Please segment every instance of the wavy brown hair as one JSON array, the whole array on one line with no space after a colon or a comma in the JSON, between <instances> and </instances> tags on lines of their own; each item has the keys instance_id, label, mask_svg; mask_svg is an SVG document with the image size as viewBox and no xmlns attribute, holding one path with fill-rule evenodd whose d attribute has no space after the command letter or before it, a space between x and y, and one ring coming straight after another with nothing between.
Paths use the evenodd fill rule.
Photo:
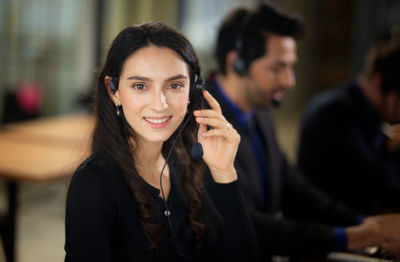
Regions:
<instances>
[{"instance_id":1,"label":"wavy brown hair","mask_svg":"<svg viewBox=\"0 0 400 262\"><path fill-rule=\"evenodd\" d=\"M138 204L138 211L139 221L144 232L149 241L151 250L156 249L160 237L163 232L161 225L149 223L153 213L150 195L146 183L138 173L134 160L136 137L136 133L130 126L125 118L122 110L120 115L116 115L116 109L107 91L104 80L106 76L110 76L114 79L119 79L124 63L129 56L140 49L149 46L166 47L176 52L188 66L192 88L195 77L200 75L199 62L192 46L184 36L175 30L161 23L146 23L125 28L114 39L108 52L104 66L98 78L94 107L96 120L92 141L92 153L99 151L104 151L117 162L122 170L125 180L128 185L133 196ZM187 115L178 128L163 145L162 152L164 156L170 150L175 137L177 141L173 149L173 154L183 166L182 184L189 199L189 205L187 211L187 217L195 235L196 247L200 247L204 234L205 226L198 221L198 216L202 206L201 195L203 184L204 161L200 160L191 160L189 152L189 147L195 140L196 123L193 117L193 111L198 102L191 96ZM183 128L183 124L186 120L190 117L187 125ZM182 133L178 133L182 127Z\"/></svg>"}]
</instances>

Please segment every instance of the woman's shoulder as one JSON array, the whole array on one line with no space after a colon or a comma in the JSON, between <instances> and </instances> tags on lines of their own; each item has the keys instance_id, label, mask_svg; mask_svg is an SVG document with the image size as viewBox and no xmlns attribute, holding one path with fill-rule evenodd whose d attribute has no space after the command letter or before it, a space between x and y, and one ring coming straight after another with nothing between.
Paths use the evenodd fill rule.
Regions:
<instances>
[{"instance_id":1,"label":"woman's shoulder","mask_svg":"<svg viewBox=\"0 0 400 262\"><path fill-rule=\"evenodd\" d=\"M87 159L83 161L77 169L78 171L80 168L84 168L88 166L99 167L118 166L115 160L112 159L109 155L109 154L104 151L99 151L92 153Z\"/></svg>"},{"instance_id":2,"label":"woman's shoulder","mask_svg":"<svg viewBox=\"0 0 400 262\"><path fill-rule=\"evenodd\" d=\"M71 185L80 184L87 184L91 187L100 186L105 186L111 184L119 183L123 181L123 177L122 172L119 166L105 151L100 151L93 154L80 164L74 173L71 181Z\"/></svg>"},{"instance_id":3,"label":"woman's shoulder","mask_svg":"<svg viewBox=\"0 0 400 262\"><path fill-rule=\"evenodd\" d=\"M118 165L109 155L104 152L97 152L81 163L73 175L69 185L67 196L66 207L69 221L75 216L86 216L91 218L95 215L101 218L94 217L99 221L103 221L111 216L123 216L123 211L127 206L131 206L135 204L122 174L122 172Z\"/></svg>"}]
</instances>

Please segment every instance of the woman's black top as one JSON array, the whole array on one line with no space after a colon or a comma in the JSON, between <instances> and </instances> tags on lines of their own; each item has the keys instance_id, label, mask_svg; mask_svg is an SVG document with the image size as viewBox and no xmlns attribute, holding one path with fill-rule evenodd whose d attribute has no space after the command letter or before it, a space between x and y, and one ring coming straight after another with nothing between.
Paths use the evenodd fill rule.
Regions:
<instances>
[{"instance_id":1,"label":"woman's black top","mask_svg":"<svg viewBox=\"0 0 400 262\"><path fill-rule=\"evenodd\" d=\"M213 182L208 171L202 198L202 207L199 220L206 226L202 249L194 249L194 235L186 215L188 204L188 199L181 184L182 167L175 161L169 161L171 186L167 204L170 211L169 222L164 213L165 209L164 200L159 197L159 190L147 184L151 196L153 211L152 223L156 223L162 226L164 230L158 243L158 248L154 251L150 251L150 242L146 237L139 223L137 202L133 197L120 169L116 162L104 152L99 152L92 156L80 165L74 174L68 192L66 208L66 241L65 246L66 254L65 261L119 261L249 261L257 260L257 247L254 231L241 195L237 181L227 184L220 184Z\"/></svg>"}]
</instances>

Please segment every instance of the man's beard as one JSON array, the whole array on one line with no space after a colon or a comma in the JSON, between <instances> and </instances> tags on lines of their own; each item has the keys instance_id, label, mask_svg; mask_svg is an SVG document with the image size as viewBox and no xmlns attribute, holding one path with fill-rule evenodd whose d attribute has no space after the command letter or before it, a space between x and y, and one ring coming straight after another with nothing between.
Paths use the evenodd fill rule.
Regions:
<instances>
[{"instance_id":1,"label":"man's beard","mask_svg":"<svg viewBox=\"0 0 400 262\"><path fill-rule=\"evenodd\" d=\"M251 106L253 108L266 109L270 107L271 105L275 107L277 107L281 105L281 99L274 98L273 93L274 92L268 92L262 89L254 83L250 83L246 82L245 91L244 93L247 104ZM277 88L273 90L278 90L281 88Z\"/></svg>"}]
</instances>

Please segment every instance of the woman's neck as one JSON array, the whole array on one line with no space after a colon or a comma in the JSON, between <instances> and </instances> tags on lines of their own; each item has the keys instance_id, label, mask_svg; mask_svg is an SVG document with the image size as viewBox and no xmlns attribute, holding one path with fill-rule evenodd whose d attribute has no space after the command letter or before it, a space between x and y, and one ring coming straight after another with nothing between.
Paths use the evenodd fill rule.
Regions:
<instances>
[{"instance_id":1,"label":"woman's neck","mask_svg":"<svg viewBox=\"0 0 400 262\"><path fill-rule=\"evenodd\" d=\"M139 143L136 148L134 156L135 164L137 170L139 174L145 181L154 186L158 187L159 183L160 173L165 162L165 160L162 154L162 149L163 143ZM168 175L167 172L164 171L164 175Z\"/></svg>"}]
</instances>

